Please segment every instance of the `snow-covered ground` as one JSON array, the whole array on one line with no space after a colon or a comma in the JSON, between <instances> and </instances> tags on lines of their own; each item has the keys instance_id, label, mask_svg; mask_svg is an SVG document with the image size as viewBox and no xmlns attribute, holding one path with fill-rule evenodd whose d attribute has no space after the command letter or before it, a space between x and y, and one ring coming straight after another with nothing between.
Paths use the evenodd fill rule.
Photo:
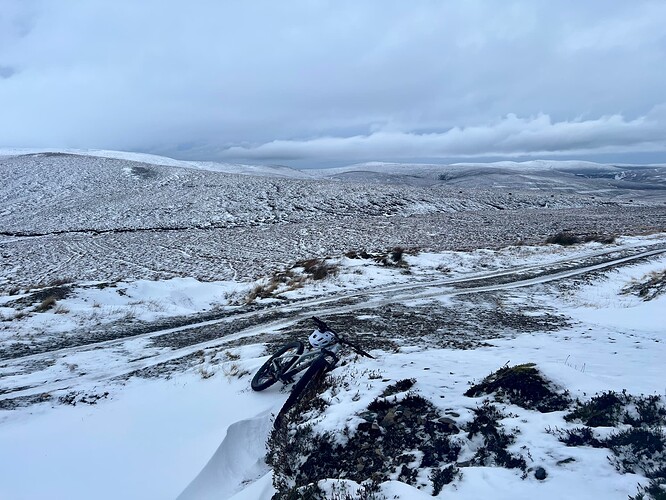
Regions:
<instances>
[{"instance_id":1,"label":"snow-covered ground","mask_svg":"<svg viewBox=\"0 0 666 500\"><path fill-rule=\"evenodd\" d=\"M108 151L0 150L0 487L0 500L101 498L266 499L272 496L274 473L263 459L273 417L288 395L277 385L259 394L249 390L249 379L273 348L287 338L306 336L313 313L354 337L378 358L341 365L331 374L337 385L322 395L326 407L308 421L315 432L331 431L340 438L353 433L363 410L392 383L416 378L413 390L464 429L485 397L465 397L466 388L506 364L532 363L557 386L584 401L604 390L664 396L666 233L565 247L542 244L547 237L565 229L585 235L642 234L665 230L664 166L620 166L573 162L542 162L450 165L366 164L307 172L276 166L188 162L150 155ZM607 448L567 447L545 428L571 429L562 412L540 413L502 402L502 427L517 436L509 451L525 458L529 471L474 465L468 460L480 443L461 434L460 476L443 488L440 498L625 498L647 479L640 474L620 474L607 459ZM407 483L393 469L380 487L386 498L429 498L432 489L426 468ZM331 495L355 484L326 476L318 486ZM548 471L545 481L533 477L537 466Z\"/></svg>"},{"instance_id":2,"label":"snow-covered ground","mask_svg":"<svg viewBox=\"0 0 666 500\"><path fill-rule=\"evenodd\" d=\"M18 294L0 296L0 316L6 320L0 327L0 343L21 341L39 336L41 341L49 334L62 334L75 329L90 328L120 320L150 321L215 310L232 310L244 305L254 286L267 287L273 278L268 277L254 282L242 281L222 281L202 282L192 278L176 278L155 281L143 280L109 283L88 282L63 284L71 288L67 296L45 311L34 312L41 304L20 302L25 297L29 297L33 289ZM323 261L333 269L326 280L312 280L299 266L293 269L295 276L278 285L272 295L280 298L258 299L262 303L298 300L334 293L349 293L356 290L361 292L384 286L454 280L458 278L474 279L506 270L523 269L526 273L576 258L581 260L622 249L662 243L661 235L638 238L621 237L613 244L590 243L579 247L564 247L556 245L536 246L512 246L496 250L480 249L467 252L405 252L402 257L404 267L394 267L368 258L340 256Z\"/></svg>"},{"instance_id":3,"label":"snow-covered ground","mask_svg":"<svg viewBox=\"0 0 666 500\"><path fill-rule=\"evenodd\" d=\"M300 259L333 256L352 250L386 250L398 245L435 251L501 247L517 243L536 244L564 229L585 233L630 234L636 231L664 231L666 175L661 167L620 168L610 165L564 164L461 166L387 165L354 166L342 171L299 171L285 167L236 165L181 161L148 155L102 151L62 151L17 155L18 150L0 157L0 290L7 291L63 280L108 281L190 277L203 281L254 279Z\"/></svg>"},{"instance_id":4,"label":"snow-covered ground","mask_svg":"<svg viewBox=\"0 0 666 500\"><path fill-rule=\"evenodd\" d=\"M290 313L331 315L330 326L361 325L359 339L378 359L362 359L338 368L331 374L346 382L340 390L322 395L330 406L312 422L315 430L339 432L358 421L357 415L392 382L415 377L414 390L444 412L455 412L458 426L463 426L483 399L463 396L468 387L505 364L534 363L547 378L584 401L600 391L626 389L629 393L666 395L664 380L666 294L647 301L627 290L666 270L665 254L564 279L543 278L511 288L499 286L503 273L519 273L527 280L535 270L583 264L603 252L666 244L666 234L647 237L619 239L615 245L511 247L496 251L422 253L404 256L401 265L384 265L371 259L341 257L328 262L338 270L321 281L297 280L298 286L280 284L269 298L254 300L267 311L285 311L277 320L262 317L262 310L246 312L245 298L255 284L246 282L203 283L187 278L158 281L121 282L101 289L83 282L49 311L16 317L15 296L2 297L0 307L5 319L0 335L5 348L18 343L46 346L44 352L0 361L0 403L12 401L11 390L43 397L0 409L0 499L131 499L202 498L269 499L273 493L271 471L262 460L273 417L288 395L276 386L258 394L249 389L249 377L267 359L264 346L290 334ZM621 474L608 462L606 449L568 448L544 429L574 427L563 420L563 412L539 413L504 403L503 427L517 431L511 451L530 455L530 467L542 466L549 474L543 482L510 468L461 466L462 476L443 488L440 498L582 498L627 499L646 478L633 474ZM245 329L231 330L229 336L183 348L155 341L157 333L146 332L88 345L52 346L43 339L65 337L71 329L91 330L120 322L160 321L213 311L240 315L211 320L215 328L228 328L243 318L258 318ZM437 344L436 336L466 337L466 329L488 311L501 311L505 316L538 321L527 329L498 322L493 330L474 333L480 341L465 349ZM428 486L421 490L397 480L383 483L380 491L388 498L432 498ZM404 321L405 326L433 314L432 330L403 336L390 328L392 322ZM196 361L161 370L157 361L186 356L187 348ZM482 290L456 288L455 280L484 281ZM460 321L459 312L469 314L460 328L450 331L443 318ZM150 375L136 373L137 366L154 366ZM540 319L564 318L553 327ZM391 350L380 348L384 340L393 342ZM308 274L296 267L294 279ZM334 301L347 296L347 305ZM383 323L384 330L367 327ZM329 480L321 488L334 488ZM265 287L271 279L256 282Z\"/></svg>"}]
</instances>

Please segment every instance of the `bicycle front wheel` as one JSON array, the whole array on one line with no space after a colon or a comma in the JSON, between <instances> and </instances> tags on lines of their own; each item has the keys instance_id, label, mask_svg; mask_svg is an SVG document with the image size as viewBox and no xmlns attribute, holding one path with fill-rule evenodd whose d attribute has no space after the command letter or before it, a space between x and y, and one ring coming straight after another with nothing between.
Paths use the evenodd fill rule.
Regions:
<instances>
[{"instance_id":1,"label":"bicycle front wheel","mask_svg":"<svg viewBox=\"0 0 666 500\"><path fill-rule=\"evenodd\" d=\"M299 355L303 353L304 347L303 343L299 341L293 341L283 346L266 361L254 376L251 382L252 389L256 391L262 391L277 382L280 375L289 369L296 361Z\"/></svg>"}]
</instances>

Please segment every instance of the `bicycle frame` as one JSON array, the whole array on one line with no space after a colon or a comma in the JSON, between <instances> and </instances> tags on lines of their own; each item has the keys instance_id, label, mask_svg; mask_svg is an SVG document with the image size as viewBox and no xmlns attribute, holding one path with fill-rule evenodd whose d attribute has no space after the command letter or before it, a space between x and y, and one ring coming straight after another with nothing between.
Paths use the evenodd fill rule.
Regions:
<instances>
[{"instance_id":1,"label":"bicycle frame","mask_svg":"<svg viewBox=\"0 0 666 500\"><path fill-rule=\"evenodd\" d=\"M310 366L317 358L328 355L332 355L337 363L337 356L335 356L341 346L340 342L326 348L315 350L306 351L299 355L297 357L296 361L289 370L279 375L279 378L283 381L289 381L294 375Z\"/></svg>"},{"instance_id":2,"label":"bicycle frame","mask_svg":"<svg viewBox=\"0 0 666 500\"><path fill-rule=\"evenodd\" d=\"M261 366L252 379L251 384L252 389L256 391L262 391L274 384L279 380L284 384L294 383L293 376L305 370L305 376L309 380L314 376L315 372L325 372L335 367L339 360L337 353L344 346L348 346L359 355L371 358L373 357L331 329L318 318L312 317L318 329L309 339L311 343L308 350L304 352L304 343L300 341L292 341L282 346ZM312 347L325 342L333 342L329 345L321 348ZM320 336L321 332L330 332L333 336ZM301 382L306 383L301 377L294 389L300 387Z\"/></svg>"}]
</instances>

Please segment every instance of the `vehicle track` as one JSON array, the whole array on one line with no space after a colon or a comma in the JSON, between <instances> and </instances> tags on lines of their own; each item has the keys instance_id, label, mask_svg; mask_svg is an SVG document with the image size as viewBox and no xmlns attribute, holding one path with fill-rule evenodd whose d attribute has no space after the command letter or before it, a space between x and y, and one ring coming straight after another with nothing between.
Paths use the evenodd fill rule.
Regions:
<instances>
[{"instance_id":1,"label":"vehicle track","mask_svg":"<svg viewBox=\"0 0 666 500\"><path fill-rule=\"evenodd\" d=\"M457 278L422 280L416 283L393 285L296 301L283 305L230 315L220 318L128 337L61 349L5 360L1 366L4 371L20 365L50 365L63 360L70 354L93 351L111 351L119 357L127 342L134 342L169 335L187 330L234 322L240 319L257 319L257 324L226 334L223 329L216 338L198 342L195 335L191 344L172 349L164 348L160 352L125 362L119 367L96 370L92 373L71 375L33 387L28 387L18 378L13 387L0 388L0 401L35 396L54 391L69 390L93 385L103 381L122 377L183 358L205 349L220 347L241 339L290 327L312 315L313 308L317 307L317 314L322 316L351 312L411 300L479 293L531 286L607 269L666 253L664 245L655 245L648 249L644 244L606 250L602 250L556 260L547 264L536 264ZM267 316L275 318L262 321Z\"/></svg>"},{"instance_id":2,"label":"vehicle track","mask_svg":"<svg viewBox=\"0 0 666 500\"><path fill-rule=\"evenodd\" d=\"M264 316L272 316L280 313L291 314L296 310L310 308L339 303L343 306L352 304L370 297L420 290L435 289L453 286L460 288L470 288L472 292L481 287L487 287L489 283L496 285L511 283L531 277L544 276L568 270L582 269L588 266L599 264L610 266L624 258L638 259L666 250L658 245L650 251L645 244L608 249L602 249L573 256L569 256L546 263L533 264L451 278L424 279L418 278L409 283L394 284L326 295L296 300L284 304L272 305L246 312L228 311L220 313L218 317L203 320L195 318L187 324L141 332L136 334L119 332L115 338L77 343L67 347L36 351L29 355L19 354L0 360L19 359L27 361L35 361L47 356L61 355L91 348L104 348L122 344L130 340L141 339L149 339L176 334L180 332ZM412 292L411 297L417 297ZM596 260L603 259L601 263Z\"/></svg>"}]
</instances>

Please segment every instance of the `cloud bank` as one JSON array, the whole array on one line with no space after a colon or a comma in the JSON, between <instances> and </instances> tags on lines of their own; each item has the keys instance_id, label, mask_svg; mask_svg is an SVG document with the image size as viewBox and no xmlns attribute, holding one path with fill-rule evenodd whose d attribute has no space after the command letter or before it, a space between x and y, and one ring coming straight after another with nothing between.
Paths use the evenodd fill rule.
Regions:
<instances>
[{"instance_id":1,"label":"cloud bank","mask_svg":"<svg viewBox=\"0 0 666 500\"><path fill-rule=\"evenodd\" d=\"M4 0L0 14L0 147L52 147L121 149L196 159L243 158L269 162L325 156L332 161L375 159L594 152L665 151L659 129L664 130L663 105L666 101L666 2L659 0L590 0L585 2L533 0L478 0L461 2L376 0L361 2L342 0L225 2L166 0L92 0L88 2L37 0Z\"/></svg>"},{"instance_id":2,"label":"cloud bank","mask_svg":"<svg viewBox=\"0 0 666 500\"><path fill-rule=\"evenodd\" d=\"M462 128L456 127L445 132L433 133L421 133L390 131L378 131L370 134L347 137L323 137L306 140L278 140L252 147L230 147L219 154L224 157L263 160L292 160L325 157L334 157L347 160L360 159L391 159L454 157L513 156L563 154L588 154L596 152L657 151L666 151L666 106L660 106L647 116L628 121L620 115L607 116L594 120L552 122L550 117L544 114L531 118L520 118L512 114L492 124Z\"/></svg>"}]
</instances>

